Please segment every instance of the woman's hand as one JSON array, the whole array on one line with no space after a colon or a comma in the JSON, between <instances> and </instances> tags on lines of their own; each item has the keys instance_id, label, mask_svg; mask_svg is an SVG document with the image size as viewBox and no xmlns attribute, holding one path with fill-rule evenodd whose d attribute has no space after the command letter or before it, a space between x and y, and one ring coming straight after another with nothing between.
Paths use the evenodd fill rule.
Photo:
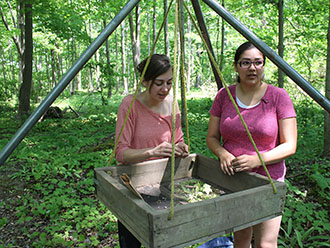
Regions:
<instances>
[{"instance_id":1,"label":"woman's hand","mask_svg":"<svg viewBox=\"0 0 330 248\"><path fill-rule=\"evenodd\" d=\"M234 175L234 168L232 166L232 162L235 157L230 153L224 150L224 151L219 157L220 161L220 165L221 169L224 173L225 174L230 175Z\"/></svg>"},{"instance_id":2,"label":"woman's hand","mask_svg":"<svg viewBox=\"0 0 330 248\"><path fill-rule=\"evenodd\" d=\"M157 146L153 148L150 152L150 157L170 157L172 153L172 144L165 141L163 142Z\"/></svg>"},{"instance_id":3,"label":"woman's hand","mask_svg":"<svg viewBox=\"0 0 330 248\"><path fill-rule=\"evenodd\" d=\"M171 157L172 155L172 144L167 142L163 142L151 150L151 157ZM189 156L188 147L185 143L181 142L175 145L175 155L176 157L180 156L181 157Z\"/></svg>"},{"instance_id":4,"label":"woman's hand","mask_svg":"<svg viewBox=\"0 0 330 248\"><path fill-rule=\"evenodd\" d=\"M260 161L257 155L240 155L232 160L231 165L234 172L238 172L250 170L260 165L261 162Z\"/></svg>"},{"instance_id":5,"label":"woman's hand","mask_svg":"<svg viewBox=\"0 0 330 248\"><path fill-rule=\"evenodd\" d=\"M181 142L180 142L176 144L175 147L176 152L176 156L185 157L187 157L189 154L188 147L185 143Z\"/></svg>"}]
</instances>

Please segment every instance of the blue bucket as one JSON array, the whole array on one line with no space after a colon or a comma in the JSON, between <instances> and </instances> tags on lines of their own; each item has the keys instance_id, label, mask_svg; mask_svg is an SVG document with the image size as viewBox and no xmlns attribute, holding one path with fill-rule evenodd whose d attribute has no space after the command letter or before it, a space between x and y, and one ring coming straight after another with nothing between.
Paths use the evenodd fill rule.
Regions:
<instances>
[{"instance_id":1,"label":"blue bucket","mask_svg":"<svg viewBox=\"0 0 330 248\"><path fill-rule=\"evenodd\" d=\"M221 237L213 239L197 247L200 248L232 248L234 247L233 242L233 237L231 236L227 237Z\"/></svg>"}]
</instances>

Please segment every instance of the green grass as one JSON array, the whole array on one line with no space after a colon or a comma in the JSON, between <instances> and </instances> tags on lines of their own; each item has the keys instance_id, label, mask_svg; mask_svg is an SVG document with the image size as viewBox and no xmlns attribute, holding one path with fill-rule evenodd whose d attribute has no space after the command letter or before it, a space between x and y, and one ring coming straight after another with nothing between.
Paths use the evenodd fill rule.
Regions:
<instances>
[{"instance_id":1,"label":"green grass","mask_svg":"<svg viewBox=\"0 0 330 248\"><path fill-rule=\"evenodd\" d=\"M115 133L116 111L123 96L117 96L103 104L100 95L81 94L67 99L59 99L53 105L59 106L63 109L70 106L81 114L78 118L68 110L64 119L48 119L37 123L5 163L0 169L1 176L0 231L0 247L30 246L35 247L107 247L118 247L116 217L94 197L93 168L106 166L114 144L111 134ZM298 116L298 126L299 132L297 153L287 160L288 174L287 180L288 190L279 245L283 247L326 247L330 234L329 214L330 194L330 183L329 160L322 156L323 140L323 112L316 104L304 99L295 103ZM191 151L213 157L206 145L205 138L212 99L195 92L193 97L188 97L188 111ZM20 126L14 117L14 105L0 103L0 150L4 147Z\"/></svg>"}]
</instances>

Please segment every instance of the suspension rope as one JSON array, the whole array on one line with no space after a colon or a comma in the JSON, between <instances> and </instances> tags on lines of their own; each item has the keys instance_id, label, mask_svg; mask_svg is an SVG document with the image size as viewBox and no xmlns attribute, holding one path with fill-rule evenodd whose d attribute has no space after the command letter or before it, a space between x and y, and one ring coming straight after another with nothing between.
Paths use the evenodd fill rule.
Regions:
<instances>
[{"instance_id":1,"label":"suspension rope","mask_svg":"<svg viewBox=\"0 0 330 248\"><path fill-rule=\"evenodd\" d=\"M177 109L176 100L176 96L177 74L177 67L178 69L177 63L180 61L177 61L178 51L178 11L179 5L178 0L176 0L175 11L175 22L174 43L174 51L173 72L173 99L172 106L173 104L172 110L173 108L172 115L172 144L171 165L171 189L170 206L170 210L169 219L172 219L174 215L174 187L175 165L175 140L176 118L176 107Z\"/></svg>"},{"instance_id":2,"label":"suspension rope","mask_svg":"<svg viewBox=\"0 0 330 248\"><path fill-rule=\"evenodd\" d=\"M179 27L180 35L181 59L181 72L182 88L183 94L184 114L185 118L186 136L187 144L188 148L188 152L190 152L190 144L189 131L188 114L187 110L186 91L185 71L184 62L184 35L182 27L182 22L181 18L178 18ZM180 5L179 9L184 8L182 7L184 6Z\"/></svg>"},{"instance_id":3,"label":"suspension rope","mask_svg":"<svg viewBox=\"0 0 330 248\"><path fill-rule=\"evenodd\" d=\"M275 185L263 160L258 149L246 124L233 97L220 71L219 67L216 62L214 57L209 48L195 20L187 6L185 2L183 1L182 1L192 21L192 22L199 34L207 51L213 65L215 67L218 74L230 98L230 99L234 106L244 127L253 146L263 167L272 186L274 194L278 193Z\"/></svg>"}]
</instances>

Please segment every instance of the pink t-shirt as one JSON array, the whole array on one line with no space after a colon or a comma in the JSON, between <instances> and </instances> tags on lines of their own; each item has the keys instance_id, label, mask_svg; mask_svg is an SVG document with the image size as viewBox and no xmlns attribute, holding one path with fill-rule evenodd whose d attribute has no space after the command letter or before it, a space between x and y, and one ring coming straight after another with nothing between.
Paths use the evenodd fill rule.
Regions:
<instances>
[{"instance_id":1,"label":"pink t-shirt","mask_svg":"<svg viewBox=\"0 0 330 248\"><path fill-rule=\"evenodd\" d=\"M116 160L120 163L124 163L123 156L124 151L129 148L134 149L139 149L155 147L165 141L172 143L172 115L164 116L154 112L143 104L137 99L135 99L132 108L118 144L115 154ZM116 129L116 141L120 131L132 100L133 95L127 95L122 101L118 109ZM184 142L182 129L181 128L181 122L180 113L177 112L176 117L175 143Z\"/></svg>"},{"instance_id":2,"label":"pink t-shirt","mask_svg":"<svg viewBox=\"0 0 330 248\"><path fill-rule=\"evenodd\" d=\"M285 90L268 84L265 94L257 106L250 108L243 108L239 107L242 116L253 138L260 153L268 152L279 144L279 139L278 120L288 118L297 117L291 99ZM225 88L222 88L217 94L209 113L220 118L220 135L221 133L224 148L235 156L244 155L242 154L252 155L256 154L255 150L237 113L229 97ZM285 160L278 163L267 165L267 168L272 178L276 180L283 181L286 173ZM230 85L229 89L234 99L236 99L236 85ZM252 170L252 171L266 176L266 173L262 166Z\"/></svg>"}]
</instances>

